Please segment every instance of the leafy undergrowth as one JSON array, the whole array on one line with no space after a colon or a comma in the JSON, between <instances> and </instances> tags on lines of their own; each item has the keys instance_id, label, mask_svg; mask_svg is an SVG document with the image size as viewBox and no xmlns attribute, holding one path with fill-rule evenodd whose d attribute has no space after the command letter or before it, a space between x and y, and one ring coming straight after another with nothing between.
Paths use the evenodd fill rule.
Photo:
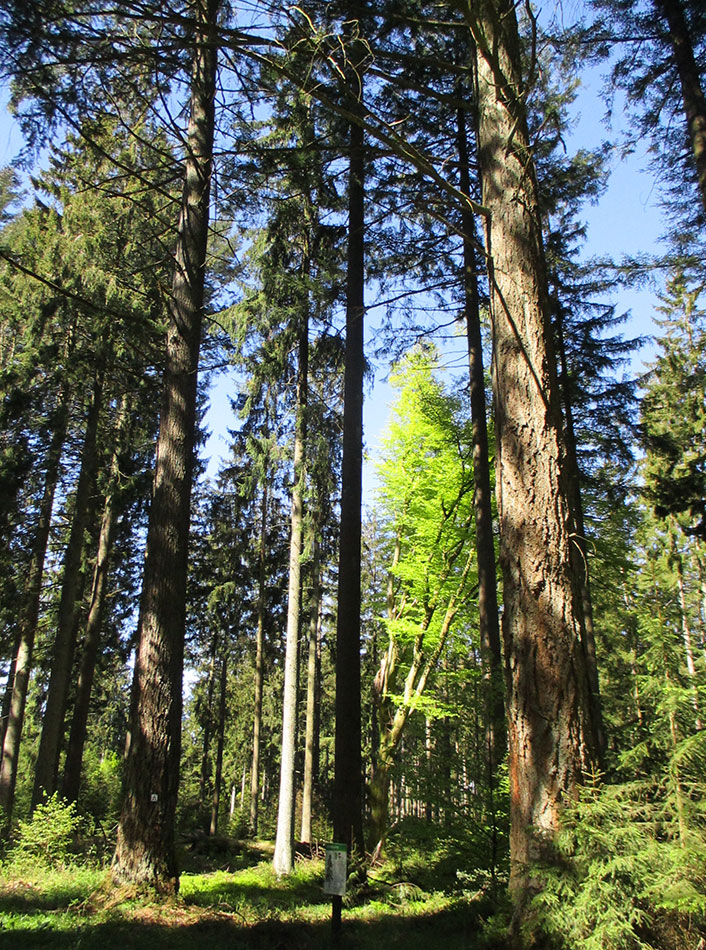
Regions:
<instances>
[{"instance_id":1,"label":"leafy undergrowth","mask_svg":"<svg viewBox=\"0 0 706 950\"><path fill-rule=\"evenodd\" d=\"M74 948L84 950L247 950L291 950L331 947L330 900L322 891L323 863L319 858L298 859L293 875L279 880L273 873L265 842L247 845L231 842L230 852L223 846L212 862L218 867L207 871L208 854L195 855L192 847L185 854L184 866L202 865L182 874L179 898L158 902L134 888L115 886L108 870L68 865L53 869L9 864L0 868L0 948L10 950ZM489 901L479 893L464 892L456 876L441 868L433 887L434 860L423 861L413 853L406 868L399 852L393 861L378 868L344 902L341 950L371 950L379 948L413 950L501 950L503 937L493 938Z\"/></svg>"}]
</instances>

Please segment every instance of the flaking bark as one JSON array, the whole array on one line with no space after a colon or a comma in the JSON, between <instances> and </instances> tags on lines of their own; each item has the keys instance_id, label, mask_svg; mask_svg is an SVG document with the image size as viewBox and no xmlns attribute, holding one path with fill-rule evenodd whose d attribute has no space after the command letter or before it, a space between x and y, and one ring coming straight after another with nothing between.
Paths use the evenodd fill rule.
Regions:
<instances>
[{"instance_id":1,"label":"flaking bark","mask_svg":"<svg viewBox=\"0 0 706 950\"><path fill-rule=\"evenodd\" d=\"M475 44L479 153L484 206L488 209L487 235L494 354L493 369L496 433L496 478L504 604L503 627L508 684L508 723L511 826L511 890L520 919L533 888L532 865L553 855L553 841L564 802L573 796L596 751L585 662L581 646L580 606L575 603L570 546L571 518L564 477L561 417L554 357L551 349L547 286L535 173L528 138L515 11L511 0L483 0L463 8Z\"/></svg>"}]
</instances>

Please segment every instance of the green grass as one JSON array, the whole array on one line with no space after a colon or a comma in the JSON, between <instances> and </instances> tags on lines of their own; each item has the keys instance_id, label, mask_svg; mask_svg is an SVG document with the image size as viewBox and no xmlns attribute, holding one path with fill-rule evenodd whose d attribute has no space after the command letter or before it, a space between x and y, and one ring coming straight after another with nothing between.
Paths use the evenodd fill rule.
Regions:
<instances>
[{"instance_id":1,"label":"green grass","mask_svg":"<svg viewBox=\"0 0 706 950\"><path fill-rule=\"evenodd\" d=\"M107 870L75 866L52 869L0 866L0 949L5 950L163 950L285 950L315 950L331 947L330 900L322 891L323 862L313 859L299 860L292 876L277 880L264 849L234 845L218 855L219 868L207 869L208 857L188 855L187 865L202 865L182 873L179 898L158 902L132 888L115 886ZM500 950L503 941L492 938L483 918L490 913L489 902L478 895L463 894L454 875L439 874L433 887L434 861L432 854L425 864L413 853L407 868L398 853L394 862L379 869L344 903L341 950L434 950Z\"/></svg>"}]
</instances>

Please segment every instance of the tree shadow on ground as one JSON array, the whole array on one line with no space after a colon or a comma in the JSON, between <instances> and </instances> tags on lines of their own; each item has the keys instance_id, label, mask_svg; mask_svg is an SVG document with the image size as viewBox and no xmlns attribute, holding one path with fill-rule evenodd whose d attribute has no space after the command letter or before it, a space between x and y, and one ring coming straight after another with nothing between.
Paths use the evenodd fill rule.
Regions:
<instances>
[{"instance_id":1,"label":"tree shadow on ground","mask_svg":"<svg viewBox=\"0 0 706 950\"><path fill-rule=\"evenodd\" d=\"M0 950L328 950L332 945L330 921L319 921L310 923L269 921L245 928L234 915L214 913L193 923L169 925L130 920L112 921L93 924L89 918L74 928L59 932L28 928L17 927L10 932L0 933ZM390 916L365 920L345 920L345 913L339 945L340 950L397 950L501 950L505 947L500 943L490 943L481 936L481 921L471 908L459 907L419 917L405 916Z\"/></svg>"},{"instance_id":2,"label":"tree shadow on ground","mask_svg":"<svg viewBox=\"0 0 706 950\"><path fill-rule=\"evenodd\" d=\"M323 894L322 881L295 880L286 879L268 882L266 889L261 882L228 878L221 878L209 882L196 893L185 895L185 904L208 908L230 908L237 909L245 905L253 909L266 908L290 911L305 904L309 906L330 903L330 898Z\"/></svg>"}]
</instances>

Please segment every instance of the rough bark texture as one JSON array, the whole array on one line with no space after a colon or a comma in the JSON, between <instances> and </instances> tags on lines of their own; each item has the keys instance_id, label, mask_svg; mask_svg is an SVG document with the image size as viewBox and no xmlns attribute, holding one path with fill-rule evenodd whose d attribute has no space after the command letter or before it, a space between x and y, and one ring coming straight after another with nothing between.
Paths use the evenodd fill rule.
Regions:
<instances>
[{"instance_id":1,"label":"rough bark texture","mask_svg":"<svg viewBox=\"0 0 706 950\"><path fill-rule=\"evenodd\" d=\"M164 391L157 444L154 491L149 521L131 709L130 737L125 766L125 794L113 867L117 879L152 885L158 892L170 893L179 889L174 839L180 756L186 575L194 444L198 361L201 331L213 138L216 65L215 31L219 0L201 0L196 4L193 70L184 185L178 229L168 328Z\"/></svg>"},{"instance_id":2,"label":"rough bark texture","mask_svg":"<svg viewBox=\"0 0 706 950\"><path fill-rule=\"evenodd\" d=\"M337 618L335 733L334 836L336 841L347 844L350 853L354 845L364 854L362 827L362 791L360 677L361 540L363 417L364 336L364 145L362 128L354 124L350 127L349 216L345 366L341 512Z\"/></svg>"},{"instance_id":3,"label":"rough bark texture","mask_svg":"<svg viewBox=\"0 0 706 950\"><path fill-rule=\"evenodd\" d=\"M61 455L66 435L68 419L68 394L65 389L60 395L50 444L47 455L44 488L19 620L20 637L14 663L14 674L8 719L4 736L0 769L0 807L3 813L3 826L7 830L10 824L13 807L20 747L32 658L40 607L42 582L51 523L51 517L59 474Z\"/></svg>"},{"instance_id":4,"label":"rough bark texture","mask_svg":"<svg viewBox=\"0 0 706 950\"><path fill-rule=\"evenodd\" d=\"M298 345L298 364L295 433L293 465L294 469L294 481L292 490L287 623L284 673L282 736L278 814L273 865L278 876L293 871L294 859L293 843L294 837L295 758L297 707L298 643L301 596L301 562L303 534L303 503L305 483L305 459L306 413L308 378L308 315L303 315Z\"/></svg>"},{"instance_id":5,"label":"rough bark texture","mask_svg":"<svg viewBox=\"0 0 706 950\"><path fill-rule=\"evenodd\" d=\"M84 551L84 532L95 516L92 500L95 493L98 458L97 442L99 421L103 399L104 367L99 366L95 377L87 414L79 475L76 488L70 535L65 552L61 594L58 611L56 635L53 646L51 671L39 745L32 798L32 808L54 793L58 785L59 758L64 734L65 716L79 620L78 614L83 588L82 556Z\"/></svg>"},{"instance_id":6,"label":"rough bark texture","mask_svg":"<svg viewBox=\"0 0 706 950\"><path fill-rule=\"evenodd\" d=\"M493 372L497 449L496 476L504 605L503 626L508 683L508 725L511 808L511 891L520 913L531 890L531 865L539 859L550 855L563 803L571 797L595 754L586 671L581 645L580 608L575 604L570 547L571 520L562 470L561 418L554 361L550 343L546 278L536 187L524 113L517 28L513 4L507 0L484 0L464 9L476 47L479 158L484 204L489 213L486 238L490 261L491 309L494 350Z\"/></svg>"},{"instance_id":7,"label":"rough bark texture","mask_svg":"<svg viewBox=\"0 0 706 950\"><path fill-rule=\"evenodd\" d=\"M706 212L706 97L702 88L699 68L695 60L693 47L683 9L679 0L655 0L656 15L663 17L668 26L674 61L679 75L687 127L697 174L701 200Z\"/></svg>"}]
</instances>

